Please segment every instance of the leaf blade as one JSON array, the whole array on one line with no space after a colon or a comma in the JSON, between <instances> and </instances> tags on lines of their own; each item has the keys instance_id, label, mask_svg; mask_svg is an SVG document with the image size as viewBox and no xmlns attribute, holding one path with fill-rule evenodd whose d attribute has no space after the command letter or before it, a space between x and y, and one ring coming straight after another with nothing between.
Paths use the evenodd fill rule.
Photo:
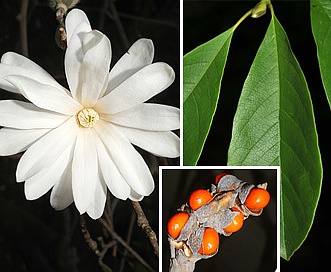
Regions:
<instances>
[{"instance_id":1,"label":"leaf blade","mask_svg":"<svg viewBox=\"0 0 331 272\"><path fill-rule=\"evenodd\" d=\"M318 61L322 80L325 91L330 106L331 108L331 79L330 75L331 59L331 55L330 51L331 45L331 2L327 0L311 0L311 23L312 31L314 38L317 50Z\"/></svg>"},{"instance_id":2,"label":"leaf blade","mask_svg":"<svg viewBox=\"0 0 331 272\"><path fill-rule=\"evenodd\" d=\"M196 165L202 151L206 139L209 132L213 117L215 113L218 100L221 82L234 28L231 28L218 36L193 50L184 56L183 67L184 80L183 85L184 89L183 96L183 157L184 165Z\"/></svg>"},{"instance_id":3,"label":"leaf blade","mask_svg":"<svg viewBox=\"0 0 331 272\"><path fill-rule=\"evenodd\" d=\"M280 219L281 241L281 256L288 260L304 241L311 227L320 194L322 174L322 167L311 99L306 81L301 69L291 49L286 33L274 15L263 41L257 53L245 82L233 123L232 137L228 153L228 165L281 165Z\"/></svg>"}]
</instances>

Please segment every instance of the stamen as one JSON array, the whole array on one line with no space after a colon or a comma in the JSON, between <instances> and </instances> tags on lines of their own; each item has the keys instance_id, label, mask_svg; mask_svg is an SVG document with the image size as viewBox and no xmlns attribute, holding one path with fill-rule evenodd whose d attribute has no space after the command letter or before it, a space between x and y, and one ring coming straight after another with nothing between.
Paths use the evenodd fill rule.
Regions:
<instances>
[{"instance_id":1,"label":"stamen","mask_svg":"<svg viewBox=\"0 0 331 272\"><path fill-rule=\"evenodd\" d=\"M99 119L99 115L94 109L90 108L85 108L78 112L77 117L78 122L82 127L89 128L94 126Z\"/></svg>"}]
</instances>

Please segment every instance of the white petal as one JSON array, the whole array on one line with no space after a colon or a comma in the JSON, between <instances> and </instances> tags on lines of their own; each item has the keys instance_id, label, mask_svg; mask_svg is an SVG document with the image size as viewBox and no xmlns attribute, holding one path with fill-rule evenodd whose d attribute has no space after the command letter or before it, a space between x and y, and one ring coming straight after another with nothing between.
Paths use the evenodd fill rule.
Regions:
<instances>
[{"instance_id":1,"label":"white petal","mask_svg":"<svg viewBox=\"0 0 331 272\"><path fill-rule=\"evenodd\" d=\"M130 193L130 188L123 177L119 172L117 168L111 159L109 152L106 147L98 137L96 142L96 146L98 155L99 166L105 182L111 193L116 197L123 200L127 199Z\"/></svg>"},{"instance_id":2,"label":"white petal","mask_svg":"<svg viewBox=\"0 0 331 272\"><path fill-rule=\"evenodd\" d=\"M163 105L148 103L144 103L135 107L119 113L111 115L103 114L99 117L110 122L129 127L142 129L146 130L161 131L166 131L179 129L180 124L179 109L174 107Z\"/></svg>"},{"instance_id":3,"label":"white petal","mask_svg":"<svg viewBox=\"0 0 331 272\"><path fill-rule=\"evenodd\" d=\"M4 100L0 102L0 125L7 127L23 129L51 128L56 127L65 121L69 116L59 114L41 109L35 106L34 104L21 101L11 100Z\"/></svg>"},{"instance_id":4,"label":"white petal","mask_svg":"<svg viewBox=\"0 0 331 272\"><path fill-rule=\"evenodd\" d=\"M20 93L20 90L17 89L16 86L15 86L6 80L4 78L10 74L14 74L18 73L23 74L23 69L12 66L6 65L0 63L0 88L14 93Z\"/></svg>"},{"instance_id":5,"label":"white petal","mask_svg":"<svg viewBox=\"0 0 331 272\"><path fill-rule=\"evenodd\" d=\"M56 170L55 172L51 167L50 171L42 171L33 176L26 180L25 184L24 185L24 189L25 195L27 200L34 200L39 198L48 192L54 185L54 184L57 180L56 181L57 176L55 176L55 179L53 174L56 174Z\"/></svg>"},{"instance_id":6,"label":"white petal","mask_svg":"<svg viewBox=\"0 0 331 272\"><path fill-rule=\"evenodd\" d=\"M49 85L43 84L34 80L34 79L16 75L17 76L7 76L6 79L7 80L18 88L23 95L34 104L39 107L48 110L57 112L62 114L69 115L73 115L77 113L82 107L82 106L71 97L69 93L65 93L59 89Z\"/></svg>"},{"instance_id":7,"label":"white petal","mask_svg":"<svg viewBox=\"0 0 331 272\"><path fill-rule=\"evenodd\" d=\"M2 128L0 131L0 156L6 156L16 154L21 152L25 150L32 144L48 132L51 130L49 129L41 129L27 130L23 130L7 128Z\"/></svg>"},{"instance_id":8,"label":"white petal","mask_svg":"<svg viewBox=\"0 0 331 272\"><path fill-rule=\"evenodd\" d=\"M129 199L133 201L141 201L144 197L144 196L137 193L133 190L131 190L130 194Z\"/></svg>"},{"instance_id":9,"label":"white petal","mask_svg":"<svg viewBox=\"0 0 331 272\"><path fill-rule=\"evenodd\" d=\"M80 74L81 64L84 55L82 45L84 36L90 29L90 25L84 22L78 26L74 31L73 36L72 34L70 42L67 46L64 62L66 78L73 97L77 100L76 93L81 86L79 86L80 82Z\"/></svg>"},{"instance_id":10,"label":"white petal","mask_svg":"<svg viewBox=\"0 0 331 272\"><path fill-rule=\"evenodd\" d=\"M91 27L88 19L86 15L82 10L78 9L72 9L68 14L65 20L65 24L67 37L67 43L70 45L73 34L77 27L81 25L82 24L86 25L86 31L91 31Z\"/></svg>"},{"instance_id":11,"label":"white petal","mask_svg":"<svg viewBox=\"0 0 331 272\"><path fill-rule=\"evenodd\" d=\"M40 197L46 193L53 187L55 183L60 182L64 176L65 170L70 162L72 157L72 147L69 146L63 153L59 155L53 163L48 167L43 169L39 172L25 181L25 195L28 200L32 200L36 199Z\"/></svg>"},{"instance_id":12,"label":"white petal","mask_svg":"<svg viewBox=\"0 0 331 272\"><path fill-rule=\"evenodd\" d=\"M32 61L25 57L16 53L8 52L3 55L1 59L0 70L0 87L6 90L14 92L19 93L19 91L15 86L4 79L7 75L19 75L31 78L42 83L50 85L57 88L63 88L55 79L42 68Z\"/></svg>"},{"instance_id":13,"label":"white petal","mask_svg":"<svg viewBox=\"0 0 331 272\"><path fill-rule=\"evenodd\" d=\"M66 208L67 207L73 202L72 183L72 162L70 161L67 166L61 180L55 183L55 184L52 190L50 198L50 202L51 206L57 210L61 210Z\"/></svg>"},{"instance_id":14,"label":"white petal","mask_svg":"<svg viewBox=\"0 0 331 272\"><path fill-rule=\"evenodd\" d=\"M129 49L117 62L111 70L109 74L109 82L107 90L105 94L107 94L118 86L124 81L139 70L148 65L152 63L154 56L154 46L152 40L143 38L141 38L132 45Z\"/></svg>"},{"instance_id":15,"label":"white petal","mask_svg":"<svg viewBox=\"0 0 331 272\"><path fill-rule=\"evenodd\" d=\"M99 100L94 108L100 113L112 114L127 110L144 102L167 88L174 80L175 75L173 69L168 65L164 63L154 63L143 68L129 78L111 92Z\"/></svg>"},{"instance_id":16,"label":"white petal","mask_svg":"<svg viewBox=\"0 0 331 272\"><path fill-rule=\"evenodd\" d=\"M146 196L150 194L154 189L154 181L148 167L141 156L134 148L131 144L112 124L99 120L98 124L94 127L104 144L107 148L110 154L112 159L119 171L126 181L129 186L135 191L139 194Z\"/></svg>"},{"instance_id":17,"label":"white petal","mask_svg":"<svg viewBox=\"0 0 331 272\"><path fill-rule=\"evenodd\" d=\"M111 58L111 47L109 39L104 35L100 32L96 31L92 31L85 34L83 43L83 47L84 55L81 67L80 75L80 79L82 83L81 90L81 94L76 96L80 99L82 105L85 107L93 107L98 99L100 94L104 92L105 88L106 80L108 80L108 76Z\"/></svg>"},{"instance_id":18,"label":"white petal","mask_svg":"<svg viewBox=\"0 0 331 272\"><path fill-rule=\"evenodd\" d=\"M97 182L100 182L100 179L98 171L98 165L97 154L95 144L95 138L96 136L92 129L80 128L78 132L76 142L73 159L72 166L72 177L73 195L75 204L80 214L82 214L87 211L88 208L91 203L96 186Z\"/></svg>"},{"instance_id":19,"label":"white petal","mask_svg":"<svg viewBox=\"0 0 331 272\"><path fill-rule=\"evenodd\" d=\"M107 187L105 183L100 181L96 183L95 191L93 193L92 200L90 204L87 209L87 214L93 219L97 219L101 217L103 213L106 201L107 191Z\"/></svg>"},{"instance_id":20,"label":"white petal","mask_svg":"<svg viewBox=\"0 0 331 272\"><path fill-rule=\"evenodd\" d=\"M174 158L179 157L180 153L180 141L178 136L173 133L169 131L164 132L146 131L144 130L134 129L126 127L116 126L119 131L128 138L131 143L157 156L163 157Z\"/></svg>"},{"instance_id":21,"label":"white petal","mask_svg":"<svg viewBox=\"0 0 331 272\"><path fill-rule=\"evenodd\" d=\"M55 161L64 151L69 146L73 145L76 135L78 127L74 116L58 127L52 130L47 134L32 145L29 148L23 155L20 160L17 167L16 177L18 182L24 181L46 168L50 167Z\"/></svg>"}]
</instances>

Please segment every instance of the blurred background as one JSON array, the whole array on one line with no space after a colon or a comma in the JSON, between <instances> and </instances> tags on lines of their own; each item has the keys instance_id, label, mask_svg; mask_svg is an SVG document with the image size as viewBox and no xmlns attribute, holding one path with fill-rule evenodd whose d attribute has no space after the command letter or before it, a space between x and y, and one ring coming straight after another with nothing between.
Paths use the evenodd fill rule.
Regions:
<instances>
[{"instance_id":1,"label":"blurred background","mask_svg":"<svg viewBox=\"0 0 331 272\"><path fill-rule=\"evenodd\" d=\"M320 200L312 228L301 248L293 255L290 261L281 260L282 271L320 271L328 262L328 252L324 249L330 245L330 238L326 235L329 228L325 221L325 214L328 214L328 194L331 190L329 181L331 177L329 169L330 161L329 127L331 121L330 110L321 81L317 60L316 49L310 26L310 2L293 0L286 1L272 0L275 13L287 34L294 53L299 62L307 80L313 103L320 148L324 169L324 176ZM198 165L226 165L228 148L231 136L233 119L242 87L256 53L262 41L270 21L270 13L268 10L267 14L258 19L247 18L236 30L232 40L221 86L220 98L212 126ZM184 1L184 16L183 23L184 31L183 46L184 54L190 51L199 45L215 37L231 27L249 10L259 1Z\"/></svg>"},{"instance_id":2,"label":"blurred background","mask_svg":"<svg viewBox=\"0 0 331 272\"><path fill-rule=\"evenodd\" d=\"M195 272L209 272L216 271L239 272L275 272L277 265L277 170L273 169L237 169L235 168L225 169L215 167L207 169L162 169L162 176L162 248L163 252L162 263L163 271L169 271L169 264L170 252L166 227L168 221L177 211L183 204L187 203L191 193L197 189L210 189L211 184L215 182L215 177L219 174L224 172L234 175L239 179L255 185L267 182L268 186L267 189L271 196L269 204L258 217L250 216L244 222L242 229L228 237L221 235L219 238L219 249L217 254L209 259L199 260L196 264Z\"/></svg>"},{"instance_id":3,"label":"blurred background","mask_svg":"<svg viewBox=\"0 0 331 272\"><path fill-rule=\"evenodd\" d=\"M15 177L16 168L20 155L8 157L0 157L0 272L33 272L37 271L54 272L70 271L74 272L103 271L97 262L97 256L88 247L81 232L78 212L74 205L60 212L53 210L49 203L49 193L34 201L26 201L24 193L24 183L17 184ZM124 0L120 1L106 0L81 0L76 7L82 9L87 15L93 28L101 31L111 39L112 49L112 66L136 40L143 37L153 39L155 54L154 62L162 61L172 66L176 74L176 80L167 90L152 99L153 102L179 107L179 73L180 57L179 0ZM0 1L0 56L8 51L24 52L21 27L17 18L26 5L27 51L29 58L41 66L59 81L63 86L67 86L64 74L64 52L55 43L55 33L58 26L54 10L50 8L48 0L14 0L12 1ZM158 271L158 259L144 233L137 225L135 214L129 201L119 201L111 197L108 207L111 211L114 230L149 264L149 268L144 267L135 257L118 244L109 249L103 260L113 271ZM157 158L140 150L151 170L156 182L156 188L152 195L140 202L152 228L158 236L158 165L179 165L179 159L168 160ZM111 239L99 222L86 217L87 228L96 242L101 236L107 244ZM21 99L19 96L0 90L0 99Z\"/></svg>"}]
</instances>

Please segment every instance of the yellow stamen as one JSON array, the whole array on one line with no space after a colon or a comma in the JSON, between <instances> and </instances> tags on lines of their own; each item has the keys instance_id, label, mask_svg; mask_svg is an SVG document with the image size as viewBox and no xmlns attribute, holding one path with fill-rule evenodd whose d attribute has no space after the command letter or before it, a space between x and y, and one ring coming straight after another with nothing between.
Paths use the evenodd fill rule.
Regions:
<instances>
[{"instance_id":1,"label":"yellow stamen","mask_svg":"<svg viewBox=\"0 0 331 272\"><path fill-rule=\"evenodd\" d=\"M77 117L78 122L82 127L89 128L94 126L99 119L99 115L94 109L90 108L85 108L78 112Z\"/></svg>"}]
</instances>

